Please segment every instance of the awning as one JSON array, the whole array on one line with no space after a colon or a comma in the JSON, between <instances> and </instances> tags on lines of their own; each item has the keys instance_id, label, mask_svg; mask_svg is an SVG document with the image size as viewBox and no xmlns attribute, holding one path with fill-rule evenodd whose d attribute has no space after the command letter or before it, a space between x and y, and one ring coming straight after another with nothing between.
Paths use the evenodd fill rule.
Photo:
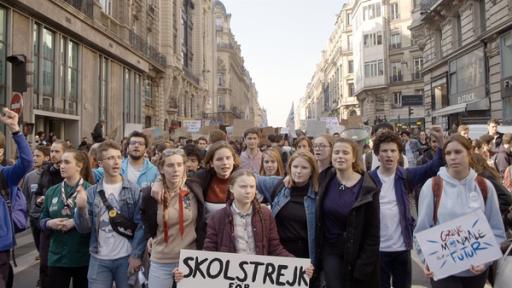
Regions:
<instances>
[{"instance_id":1,"label":"awning","mask_svg":"<svg viewBox=\"0 0 512 288\"><path fill-rule=\"evenodd\" d=\"M485 96L485 98L478 99L472 102L466 103L462 103L454 105L452 105L433 111L433 116L435 117L439 116L443 116L451 114L464 112L468 111L489 110L490 108L489 98Z\"/></svg>"}]
</instances>

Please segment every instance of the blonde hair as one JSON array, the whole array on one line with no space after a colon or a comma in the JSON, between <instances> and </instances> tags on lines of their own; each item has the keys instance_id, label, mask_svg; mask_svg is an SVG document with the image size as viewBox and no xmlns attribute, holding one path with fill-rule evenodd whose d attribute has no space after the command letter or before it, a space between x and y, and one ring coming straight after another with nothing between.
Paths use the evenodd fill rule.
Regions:
<instances>
[{"instance_id":1,"label":"blonde hair","mask_svg":"<svg viewBox=\"0 0 512 288\"><path fill-rule=\"evenodd\" d=\"M283 162L281 156L279 152L276 148L272 148L264 151L263 153L259 172L261 176L284 176L285 174L285 170ZM277 167L276 174L274 175L266 175L266 173L264 167L264 160L265 156L267 156L273 159L277 162Z\"/></svg>"}]
</instances>

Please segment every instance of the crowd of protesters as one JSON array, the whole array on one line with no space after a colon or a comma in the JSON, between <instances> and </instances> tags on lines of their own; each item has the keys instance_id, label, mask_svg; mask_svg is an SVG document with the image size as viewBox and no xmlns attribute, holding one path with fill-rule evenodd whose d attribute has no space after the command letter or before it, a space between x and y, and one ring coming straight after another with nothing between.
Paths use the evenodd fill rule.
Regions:
<instances>
[{"instance_id":1,"label":"crowd of protesters","mask_svg":"<svg viewBox=\"0 0 512 288\"><path fill-rule=\"evenodd\" d=\"M493 119L488 122L488 132L477 139L469 139L468 126L461 124L453 135L445 135L437 127L414 134L406 130L397 131L390 123L380 123L372 129L371 138L362 143L336 135L300 136L290 146L282 134L263 137L259 128L248 129L240 139L231 139L221 130L213 130L207 137L170 139L152 144L145 133L134 131L119 143L104 137L104 121L97 124L92 134L93 144L85 139L74 149L68 141L38 133L32 150L19 130L17 115L6 108L0 119L11 131L18 153L16 162L3 159L0 177L3 196L0 200L0 288L12 286L12 276L9 272L10 252L15 246L15 233L30 227L39 256L39 281L33 287L77 287L144 287L171 287L184 277L179 265L180 249L188 249L312 259L307 271L311 287L412 287L411 253L415 234L479 209L483 211L498 242L507 244L512 226L512 135L498 132L499 122ZM493 279L491 262L436 281L427 264L422 268L434 287L482 287ZM15 212L22 212L28 225L20 224Z\"/></svg>"}]
</instances>

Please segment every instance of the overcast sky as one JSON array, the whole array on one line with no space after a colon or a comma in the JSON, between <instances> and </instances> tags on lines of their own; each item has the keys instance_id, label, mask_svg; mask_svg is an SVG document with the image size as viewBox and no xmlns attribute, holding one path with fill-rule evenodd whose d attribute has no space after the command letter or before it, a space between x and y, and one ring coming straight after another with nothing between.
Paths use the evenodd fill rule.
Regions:
<instances>
[{"instance_id":1,"label":"overcast sky","mask_svg":"<svg viewBox=\"0 0 512 288\"><path fill-rule=\"evenodd\" d=\"M258 91L260 104L267 109L269 125L274 126L285 126L286 119L291 108L292 102L296 103L304 95L306 86L314 72L316 65L320 60L322 50L326 48L328 39L334 28L336 17L345 1L339 0L222 0L226 8L227 12L231 14L231 29L240 45L245 64L252 77Z\"/></svg>"}]
</instances>

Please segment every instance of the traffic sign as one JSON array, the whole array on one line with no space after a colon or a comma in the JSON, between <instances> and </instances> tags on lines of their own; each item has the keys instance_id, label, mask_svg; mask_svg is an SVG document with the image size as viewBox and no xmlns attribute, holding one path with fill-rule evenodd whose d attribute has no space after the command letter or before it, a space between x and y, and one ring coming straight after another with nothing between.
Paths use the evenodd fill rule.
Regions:
<instances>
[{"instance_id":1,"label":"traffic sign","mask_svg":"<svg viewBox=\"0 0 512 288\"><path fill-rule=\"evenodd\" d=\"M23 105L23 97L21 93L17 92L14 92L13 91L10 105L10 109L19 115L22 113Z\"/></svg>"}]
</instances>

